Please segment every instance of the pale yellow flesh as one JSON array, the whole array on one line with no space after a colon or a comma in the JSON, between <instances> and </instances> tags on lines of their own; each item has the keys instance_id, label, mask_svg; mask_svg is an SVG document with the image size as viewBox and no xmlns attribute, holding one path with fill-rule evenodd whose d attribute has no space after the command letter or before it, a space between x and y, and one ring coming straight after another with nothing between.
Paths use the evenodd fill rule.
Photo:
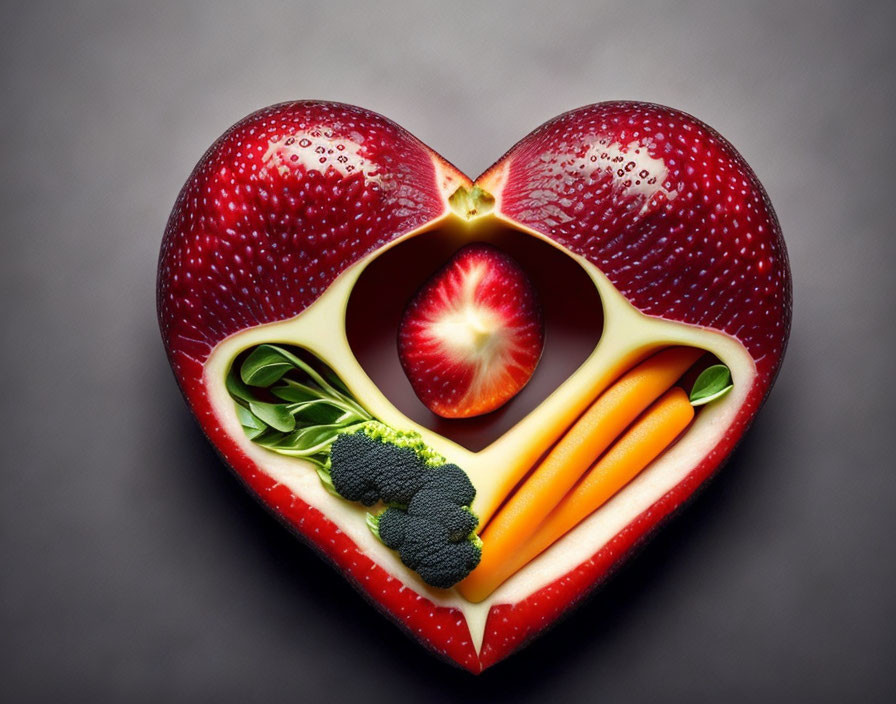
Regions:
<instances>
[{"instance_id":1,"label":"pale yellow flesh","mask_svg":"<svg viewBox=\"0 0 896 704\"><path fill-rule=\"evenodd\" d=\"M475 241L484 228L510 224L492 214L469 223L450 212L441 219L403 237L345 270L322 296L298 316L288 320L252 328L225 339L213 351L205 364L204 379L218 422L264 472L308 504L322 511L365 552L405 584L438 604L458 608L464 613L475 647L480 649L489 608L494 604L518 602L590 558L632 520L680 482L723 436L745 399L756 372L752 358L736 339L714 331L646 316L635 309L597 268L582 258L571 254L592 278L604 306L604 328L599 343L587 360L555 391L509 431L481 451L475 453L411 421L384 396L365 373L349 347L343 322L353 285L372 260L399 242L435 229L457 228ZM325 491L311 463L269 452L246 438L223 380L236 357L244 350L264 342L302 346L336 369L356 399L377 418L396 429L417 430L430 446L466 471L478 492L473 506L483 525L512 488L542 454L613 380L654 349L671 345L690 345L710 351L731 369L734 387L731 393L702 409L687 434L606 504L504 584L482 603L470 604L455 591L429 588L368 531L363 506L342 500ZM540 234L512 224L514 228L562 248Z\"/></svg>"}]
</instances>

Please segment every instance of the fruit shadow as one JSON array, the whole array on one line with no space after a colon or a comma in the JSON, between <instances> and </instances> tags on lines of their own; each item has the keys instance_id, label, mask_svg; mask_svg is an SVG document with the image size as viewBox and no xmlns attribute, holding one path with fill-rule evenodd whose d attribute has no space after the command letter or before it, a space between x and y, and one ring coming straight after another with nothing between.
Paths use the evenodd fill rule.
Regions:
<instances>
[{"instance_id":1,"label":"fruit shadow","mask_svg":"<svg viewBox=\"0 0 896 704\"><path fill-rule=\"evenodd\" d=\"M570 673L597 663L642 622L637 617L650 602L653 594L674 580L700 546L699 536L711 534L742 495L751 493L750 487L762 483L763 462L756 462L764 444L777 442L774 429L783 425L788 411L779 404L765 408L755 424L763 426L748 434L725 467L623 565L614 575L527 647L476 677L435 657L398 629L389 625L334 568L323 568L315 550L300 547L294 537L251 495L217 455L175 392L163 398L169 447L181 458L175 465L193 470L177 473L178 489L196 495L190 498L216 526L221 526L229 549L234 550L249 570L260 571L266 580L272 580L289 595L289 604L312 604L318 620L338 634L343 657L359 658L385 682L407 682L408 691L427 691L429 701L455 701L462 696L468 701L498 702L528 700L550 695ZM309 627L302 608L285 608L278 612L278 623L299 632ZM161 365L156 381L174 387L167 365Z\"/></svg>"}]
</instances>

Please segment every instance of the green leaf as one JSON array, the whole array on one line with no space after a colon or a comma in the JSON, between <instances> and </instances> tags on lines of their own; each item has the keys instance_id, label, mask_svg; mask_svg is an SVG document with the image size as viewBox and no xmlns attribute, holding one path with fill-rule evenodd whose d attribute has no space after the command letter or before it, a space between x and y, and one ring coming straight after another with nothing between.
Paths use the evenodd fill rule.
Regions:
<instances>
[{"instance_id":1,"label":"green leaf","mask_svg":"<svg viewBox=\"0 0 896 704\"><path fill-rule=\"evenodd\" d=\"M297 423L305 425L316 425L333 424L340 420L346 413L345 409L334 405L330 403L325 399L315 401L307 402L291 408L291 411L296 419Z\"/></svg>"},{"instance_id":2,"label":"green leaf","mask_svg":"<svg viewBox=\"0 0 896 704\"><path fill-rule=\"evenodd\" d=\"M325 394L330 395L338 395L338 393L314 368L304 361L283 348L273 345L262 345L279 353L285 360L289 362L296 368L301 370L310 377L313 382L318 385Z\"/></svg>"},{"instance_id":3,"label":"green leaf","mask_svg":"<svg viewBox=\"0 0 896 704\"><path fill-rule=\"evenodd\" d=\"M380 515L375 515L371 513L366 513L366 522L370 530L377 539L381 539L379 532L379 523Z\"/></svg>"},{"instance_id":4,"label":"green leaf","mask_svg":"<svg viewBox=\"0 0 896 704\"><path fill-rule=\"evenodd\" d=\"M227 389L234 401L244 432L255 443L281 454L303 458L319 465L326 462L329 447L339 432L351 431L372 418L349 394L342 391L346 387L331 370L318 371L312 365L283 348L268 343L252 348L241 365L231 367L225 380ZM284 403L262 401L257 398L255 388L265 388Z\"/></svg>"},{"instance_id":5,"label":"green leaf","mask_svg":"<svg viewBox=\"0 0 896 704\"><path fill-rule=\"evenodd\" d=\"M244 426L244 431L246 435L249 440L255 440L264 434L266 429L262 429L258 430L249 428Z\"/></svg>"},{"instance_id":6,"label":"green leaf","mask_svg":"<svg viewBox=\"0 0 896 704\"><path fill-rule=\"evenodd\" d=\"M239 378L236 374L233 368L227 376L226 381L226 387L228 392L233 397L248 403L252 402L254 399L251 392L248 388Z\"/></svg>"},{"instance_id":7,"label":"green leaf","mask_svg":"<svg viewBox=\"0 0 896 704\"><path fill-rule=\"evenodd\" d=\"M260 436L268 429L267 425L246 408L241 405L236 406L237 415L245 433L250 440L254 440Z\"/></svg>"},{"instance_id":8,"label":"green leaf","mask_svg":"<svg viewBox=\"0 0 896 704\"><path fill-rule=\"evenodd\" d=\"M267 448L286 455L302 457L308 457L325 452L338 434L345 427L341 424L329 424L312 426L301 428L285 436L274 443L261 443Z\"/></svg>"},{"instance_id":9,"label":"green leaf","mask_svg":"<svg viewBox=\"0 0 896 704\"><path fill-rule=\"evenodd\" d=\"M325 377L331 385L343 394L350 396L350 391L340 377L328 369L325 373Z\"/></svg>"},{"instance_id":10,"label":"green leaf","mask_svg":"<svg viewBox=\"0 0 896 704\"><path fill-rule=\"evenodd\" d=\"M290 402L295 403L317 400L321 398L321 393L309 386L286 378L282 379L283 385L273 387L269 390L280 399Z\"/></svg>"},{"instance_id":11,"label":"green leaf","mask_svg":"<svg viewBox=\"0 0 896 704\"><path fill-rule=\"evenodd\" d=\"M269 427L263 434L253 440L255 443L265 447L275 446L279 442L288 435L288 433L280 432Z\"/></svg>"},{"instance_id":12,"label":"green leaf","mask_svg":"<svg viewBox=\"0 0 896 704\"><path fill-rule=\"evenodd\" d=\"M242 364L240 374L242 381L249 385L259 387L267 387L281 379L287 372L295 368L295 364L286 357L283 350L269 345L261 345L253 350Z\"/></svg>"},{"instance_id":13,"label":"green leaf","mask_svg":"<svg viewBox=\"0 0 896 704\"><path fill-rule=\"evenodd\" d=\"M249 403L249 410L264 423L281 432L289 432L293 431L296 425L295 419L289 411L287 406L282 404L272 404L255 401Z\"/></svg>"},{"instance_id":14,"label":"green leaf","mask_svg":"<svg viewBox=\"0 0 896 704\"><path fill-rule=\"evenodd\" d=\"M733 388L730 371L726 365L718 364L707 368L697 378L689 397L692 406L700 406L711 402L723 396Z\"/></svg>"},{"instance_id":15,"label":"green leaf","mask_svg":"<svg viewBox=\"0 0 896 704\"><path fill-rule=\"evenodd\" d=\"M323 466L318 466L316 470L322 484L329 493L343 500L343 498L336 490L331 478L329 471Z\"/></svg>"}]
</instances>

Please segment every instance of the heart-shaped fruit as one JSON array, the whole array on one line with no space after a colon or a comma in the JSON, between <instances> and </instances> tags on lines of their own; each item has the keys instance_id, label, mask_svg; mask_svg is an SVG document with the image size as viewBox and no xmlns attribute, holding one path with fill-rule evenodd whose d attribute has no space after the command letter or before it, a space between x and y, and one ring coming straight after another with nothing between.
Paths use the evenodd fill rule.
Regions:
<instances>
[{"instance_id":1,"label":"heart-shaped fruit","mask_svg":"<svg viewBox=\"0 0 896 704\"><path fill-rule=\"evenodd\" d=\"M576 603L717 469L743 435L771 387L786 346L791 314L791 277L778 223L762 186L737 152L713 130L684 113L652 104L619 102L593 105L562 115L529 134L474 183L390 120L361 109L333 103L295 102L264 109L239 122L212 146L187 180L169 220L159 262L158 301L161 332L175 376L205 433L249 488L414 637L448 659L476 673L514 652ZM485 242L523 267L494 284L491 301L514 290L518 309L503 320L487 307L463 308L502 340L516 342L526 371L502 388L490 414L433 423L391 399L409 398L395 341L401 331L401 359L423 401L432 408L442 370L423 340L424 320L438 308L424 283L457 253L472 242ZM544 300L544 356L526 388L516 396L541 354L542 334L524 298ZM473 449L453 440L471 429L489 441ZM469 386L469 365L451 371L450 385ZM481 373L501 375L500 355L483 362ZM581 362L573 351L585 341L588 351ZM507 334L520 320L526 335Z\"/></svg>"}]
</instances>

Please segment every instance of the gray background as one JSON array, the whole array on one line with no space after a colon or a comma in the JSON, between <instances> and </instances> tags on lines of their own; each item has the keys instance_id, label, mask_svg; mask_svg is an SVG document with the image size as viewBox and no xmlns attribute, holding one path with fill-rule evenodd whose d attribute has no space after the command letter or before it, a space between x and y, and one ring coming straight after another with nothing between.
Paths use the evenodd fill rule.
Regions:
<instances>
[{"instance_id":1,"label":"gray background","mask_svg":"<svg viewBox=\"0 0 896 704\"><path fill-rule=\"evenodd\" d=\"M272 701L280 699L335 701L401 696L404 701L891 701L896 691L896 579L893 373L894 151L893 129L896 4L885 2L730 3L729 10L705 3L452 3L251 3L248 10L224 4L12 3L2 10L0 117L3 375L0 516L0 680L6 701ZM182 182L207 145L235 120L266 104L297 97L337 99L367 106L398 122L474 176L520 137L554 114L590 102L615 98L649 99L691 111L724 133L753 165L777 208L789 246L795 282L795 320L788 356L778 383L749 436L719 478L599 595L527 650L477 680L443 665L408 641L250 499L212 453L185 409L163 355L154 317L154 270L163 224Z\"/></svg>"}]
</instances>

